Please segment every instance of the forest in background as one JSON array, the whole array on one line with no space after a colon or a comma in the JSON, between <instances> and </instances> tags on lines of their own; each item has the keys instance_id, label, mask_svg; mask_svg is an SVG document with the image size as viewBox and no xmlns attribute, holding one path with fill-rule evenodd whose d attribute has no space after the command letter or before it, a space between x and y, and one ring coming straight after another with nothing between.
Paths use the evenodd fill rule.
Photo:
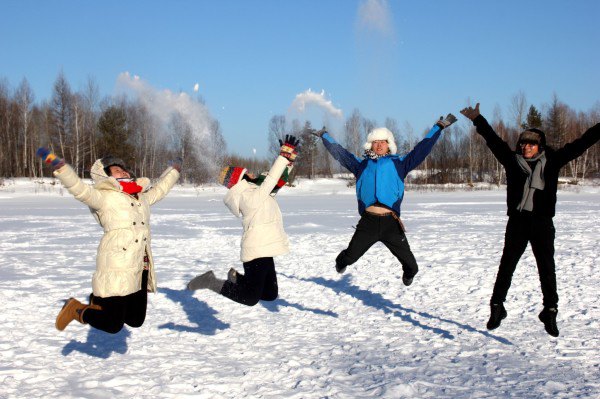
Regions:
<instances>
[{"instance_id":1,"label":"forest in background","mask_svg":"<svg viewBox=\"0 0 600 399\"><path fill-rule=\"evenodd\" d=\"M311 132L322 127L313 127L309 121L287 120L285 115L273 115L264 130L270 157L263 159L243 157L229 153L219 121L210 117L202 131L202 137L197 137L198 132L182 114L173 113L166 122L157 118L140 99L123 95L100 98L98 85L90 77L83 90L73 91L62 71L54 82L51 98L38 103L26 78L15 89L4 79L0 79L0 137L4 149L0 154L0 177L39 177L51 175L51 171L42 164L35 154L38 147L47 146L72 165L81 177L89 177L89 169L95 160L109 154L123 159L137 176L158 177L171 159L183 158L183 182L198 184L214 181L222 165L242 165L255 172L265 171L279 151L279 140L289 134L298 135L303 142L293 175L310 178L331 176L344 170L330 157L322 144ZM470 122L463 119L456 110L459 121L445 131L430 155L418 168L422 171L409 180L416 184L456 183L471 184L482 182L501 184L504 180L503 167L497 162ZM519 133L526 128L539 128L546 133L548 145L559 148L577 138L587 129L600 121L600 101L589 111L574 110L555 95L548 102L537 107L527 102L525 93L519 92L512 97L507 110L497 108L490 114L484 114L497 133L514 148ZM354 109L344 122L342 132L333 134L338 142L355 154L361 155L368 132L375 127L384 126L394 133L399 154L407 153L424 135L426 131L415 132L408 121L401 126L395 118L386 118L382 124L361 114L360 109ZM596 145L563 169L563 176L574 182L600 175L600 146Z\"/></svg>"}]
</instances>

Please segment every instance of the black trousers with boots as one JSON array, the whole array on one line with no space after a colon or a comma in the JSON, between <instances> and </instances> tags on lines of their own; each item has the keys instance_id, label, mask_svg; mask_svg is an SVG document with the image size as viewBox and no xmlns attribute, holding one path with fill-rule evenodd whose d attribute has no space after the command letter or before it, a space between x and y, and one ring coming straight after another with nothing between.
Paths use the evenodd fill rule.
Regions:
<instances>
[{"instance_id":1,"label":"black trousers with boots","mask_svg":"<svg viewBox=\"0 0 600 399\"><path fill-rule=\"evenodd\" d=\"M278 297L278 287L274 261L272 257L256 258L251 261L243 263L244 270L244 274L237 273L236 283L226 280L221 290L220 294L236 302L249 306L253 306L257 304L259 300L272 301Z\"/></svg>"},{"instance_id":2,"label":"black trousers with boots","mask_svg":"<svg viewBox=\"0 0 600 399\"><path fill-rule=\"evenodd\" d=\"M377 242L382 242L401 263L405 278L413 278L418 273L418 266L415 258L411 250L405 234L398 220L391 214L379 215L368 212L364 212L356 228L356 230L347 248L338 255L335 262L339 266L346 266L354 263L373 245Z\"/></svg>"},{"instance_id":3,"label":"black trousers with boots","mask_svg":"<svg viewBox=\"0 0 600 399\"><path fill-rule=\"evenodd\" d=\"M517 215L510 216L506 228L504 248L492 296L491 303L503 303L506 299L507 294L511 284L512 277L518 263L529 242L536 260L543 297L543 306L549 308L557 308L558 300L554 256L554 249L555 229L551 217L536 216L529 212L522 212Z\"/></svg>"},{"instance_id":4,"label":"black trousers with boots","mask_svg":"<svg viewBox=\"0 0 600 399\"><path fill-rule=\"evenodd\" d=\"M93 327L100 330L113 334L118 333L123 327L125 323L131 327L139 327L145 322L147 303L147 294L148 270L144 270L142 276L142 287L139 291L125 296L99 297L93 296L93 304L101 306L102 310L88 309L83 313L83 321Z\"/></svg>"}]
</instances>

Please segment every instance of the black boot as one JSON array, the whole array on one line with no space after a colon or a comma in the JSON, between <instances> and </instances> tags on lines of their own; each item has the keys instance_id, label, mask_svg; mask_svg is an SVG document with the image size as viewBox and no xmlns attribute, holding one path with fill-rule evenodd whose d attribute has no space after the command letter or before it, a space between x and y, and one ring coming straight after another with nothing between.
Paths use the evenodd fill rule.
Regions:
<instances>
[{"instance_id":1,"label":"black boot","mask_svg":"<svg viewBox=\"0 0 600 399\"><path fill-rule=\"evenodd\" d=\"M405 274L403 274L402 279L403 284L406 286L410 286L412 283L414 279L414 276L408 276Z\"/></svg>"},{"instance_id":2,"label":"black boot","mask_svg":"<svg viewBox=\"0 0 600 399\"><path fill-rule=\"evenodd\" d=\"M539 318L544 324L545 329L548 334L554 337L559 337L559 331L556 324L557 310L556 308L549 308L545 307L539 315Z\"/></svg>"},{"instance_id":3,"label":"black boot","mask_svg":"<svg viewBox=\"0 0 600 399\"><path fill-rule=\"evenodd\" d=\"M345 254L345 250L341 252L340 253L336 258L336 261L335 268L338 273L342 274L345 272L347 265L343 260Z\"/></svg>"},{"instance_id":4,"label":"black boot","mask_svg":"<svg viewBox=\"0 0 600 399\"><path fill-rule=\"evenodd\" d=\"M507 313L502 303L498 304L493 303L490 305L491 309L491 314L486 326L488 330L492 330L498 328L500 325L502 320L507 317Z\"/></svg>"}]
</instances>

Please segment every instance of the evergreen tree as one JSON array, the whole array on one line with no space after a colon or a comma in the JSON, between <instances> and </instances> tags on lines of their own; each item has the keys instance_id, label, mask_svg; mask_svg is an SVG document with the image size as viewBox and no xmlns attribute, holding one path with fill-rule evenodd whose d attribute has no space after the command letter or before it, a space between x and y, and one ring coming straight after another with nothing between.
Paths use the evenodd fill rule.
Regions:
<instances>
[{"instance_id":1,"label":"evergreen tree","mask_svg":"<svg viewBox=\"0 0 600 399\"><path fill-rule=\"evenodd\" d=\"M538 129L542 127L542 118L541 113L534 107L536 106L531 105L528 112L526 119L526 122L522 124L522 129L538 128Z\"/></svg>"},{"instance_id":2,"label":"evergreen tree","mask_svg":"<svg viewBox=\"0 0 600 399\"><path fill-rule=\"evenodd\" d=\"M120 158L128 165L133 165L133 158L134 156L133 147L129 142L130 133L128 128L126 111L123 108L112 105L102 112L98 122L98 129L100 134L98 146L101 156L111 155Z\"/></svg>"}]
</instances>

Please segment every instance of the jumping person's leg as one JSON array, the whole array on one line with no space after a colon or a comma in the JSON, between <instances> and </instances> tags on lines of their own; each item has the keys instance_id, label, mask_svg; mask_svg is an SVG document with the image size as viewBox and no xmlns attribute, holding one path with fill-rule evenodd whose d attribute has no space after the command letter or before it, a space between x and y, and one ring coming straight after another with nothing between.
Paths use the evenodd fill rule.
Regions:
<instances>
[{"instance_id":1,"label":"jumping person's leg","mask_svg":"<svg viewBox=\"0 0 600 399\"><path fill-rule=\"evenodd\" d=\"M361 218L356 226L356 230L347 248L338 255L336 259L336 269L339 273L343 273L348 265L355 263L369 248L379 240L379 232L378 234L379 225L378 216L372 216L366 213Z\"/></svg>"},{"instance_id":2,"label":"jumping person's leg","mask_svg":"<svg viewBox=\"0 0 600 399\"><path fill-rule=\"evenodd\" d=\"M508 221L505 234L505 243L493 291L492 297L490 302L494 304L498 304L502 303L506 300L506 296L510 287L513 275L519 260L526 248L529 239L530 221L528 217L516 216L511 216Z\"/></svg>"},{"instance_id":3,"label":"jumping person's leg","mask_svg":"<svg viewBox=\"0 0 600 399\"><path fill-rule=\"evenodd\" d=\"M380 232L381 241L401 263L403 271L403 281L405 285L410 285L414 277L418 272L418 265L413 253L412 252L406 236L397 219L390 215L386 217L382 217L381 226L381 234Z\"/></svg>"},{"instance_id":4,"label":"jumping person's leg","mask_svg":"<svg viewBox=\"0 0 600 399\"><path fill-rule=\"evenodd\" d=\"M116 296L103 298L94 296L94 304L99 305L102 309L87 309L83 315L83 321L93 327L100 330L113 334L118 333L123 327L125 322L126 306L126 297Z\"/></svg>"},{"instance_id":5,"label":"jumping person's leg","mask_svg":"<svg viewBox=\"0 0 600 399\"><path fill-rule=\"evenodd\" d=\"M545 219L536 221L532 233L531 241L532 250L536 260L543 296L543 306L549 308L557 308L558 300L554 255L555 251L554 246L555 234L555 230L551 219Z\"/></svg>"},{"instance_id":6,"label":"jumping person's leg","mask_svg":"<svg viewBox=\"0 0 600 399\"><path fill-rule=\"evenodd\" d=\"M274 301L278 296L278 288L277 277L273 260L273 258L265 258L265 263L264 267L268 270L265 276L265 282L262 295L260 299L267 301Z\"/></svg>"},{"instance_id":7,"label":"jumping person's leg","mask_svg":"<svg viewBox=\"0 0 600 399\"><path fill-rule=\"evenodd\" d=\"M272 264L273 258L258 258L243 264L244 268L244 274L237 273L236 282L227 280L223 285L220 294L236 302L249 306L253 306L257 304L263 295L263 291L265 286L266 277L270 272L269 263Z\"/></svg>"},{"instance_id":8,"label":"jumping person's leg","mask_svg":"<svg viewBox=\"0 0 600 399\"><path fill-rule=\"evenodd\" d=\"M132 327L140 327L144 323L146 315L148 294L147 293L148 275L149 271L144 269L142 276L141 290L126 296L126 304L125 323Z\"/></svg>"}]
</instances>

